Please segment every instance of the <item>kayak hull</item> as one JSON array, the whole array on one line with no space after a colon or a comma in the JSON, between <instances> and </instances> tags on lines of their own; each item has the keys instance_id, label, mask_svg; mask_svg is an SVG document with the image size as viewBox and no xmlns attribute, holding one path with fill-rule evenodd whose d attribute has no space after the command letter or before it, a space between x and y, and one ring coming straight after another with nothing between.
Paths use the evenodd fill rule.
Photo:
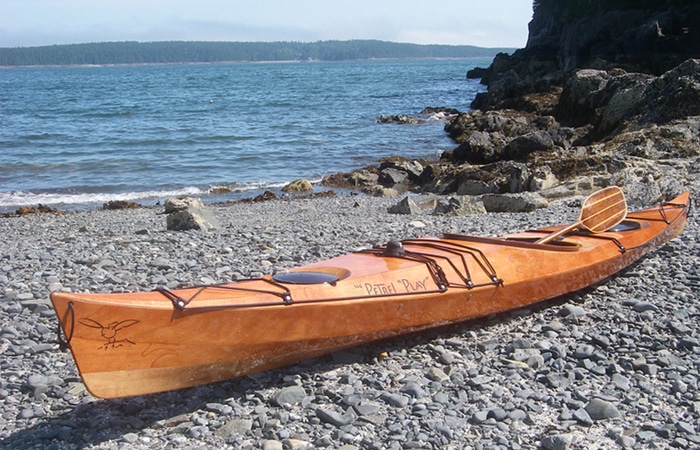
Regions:
<instances>
[{"instance_id":1,"label":"kayak hull","mask_svg":"<svg viewBox=\"0 0 700 450\"><path fill-rule=\"evenodd\" d=\"M593 285L632 264L652 249L681 234L689 209L689 193L685 193L669 203L628 215L625 229L595 234L577 232L550 244L534 244L536 240L556 231L556 227L497 238L485 238L457 235L404 241L397 251L391 246L346 255L295 269L277 279L269 276L227 284L178 290L112 294L52 293L51 298L64 335L86 387L95 397L112 398L152 393L204 384L275 368L375 340L469 320L530 305Z\"/></svg>"}]
</instances>

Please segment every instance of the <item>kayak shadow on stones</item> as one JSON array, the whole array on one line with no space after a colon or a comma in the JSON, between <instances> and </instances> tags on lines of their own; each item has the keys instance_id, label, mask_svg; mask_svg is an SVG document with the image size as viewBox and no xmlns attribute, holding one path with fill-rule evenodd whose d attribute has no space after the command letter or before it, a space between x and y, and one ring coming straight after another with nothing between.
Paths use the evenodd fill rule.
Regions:
<instances>
[{"instance_id":1,"label":"kayak shadow on stones","mask_svg":"<svg viewBox=\"0 0 700 450\"><path fill-rule=\"evenodd\" d=\"M358 364L390 371L385 365L386 360L397 362L405 370L417 369L427 374L436 356L434 342L468 339L499 326L511 326L513 322L545 310L551 310L548 315L557 315L562 310L555 307L576 301L595 289L597 284L576 292L507 312L376 341L292 365L242 377L195 387L161 393L107 400L96 400L89 396L69 410L11 434L0 442L2 448L26 449L39 447L48 448L84 448L115 440L130 444L149 444L139 441L142 430L168 428L165 435L178 434L191 439L190 430L207 423L205 416L210 413L219 414L223 422L249 415L243 412L243 406L263 405L268 412L277 408L284 412L285 405L276 405L273 396L284 387L324 379L323 374L346 366L351 373L350 365ZM379 382L374 386L377 391L376 397L364 399L371 401L379 399L383 392L394 392L396 387ZM482 346L477 340L469 345L476 351L492 350L490 341ZM512 344L504 335L495 346L504 348ZM626 271L634 269L636 263L617 274L623 276ZM342 402L340 398L329 398L329 403ZM311 406L323 406L309 400ZM310 397L316 394L305 389ZM420 359L414 358L418 353L424 357ZM259 439L267 438L260 432Z\"/></svg>"}]
</instances>

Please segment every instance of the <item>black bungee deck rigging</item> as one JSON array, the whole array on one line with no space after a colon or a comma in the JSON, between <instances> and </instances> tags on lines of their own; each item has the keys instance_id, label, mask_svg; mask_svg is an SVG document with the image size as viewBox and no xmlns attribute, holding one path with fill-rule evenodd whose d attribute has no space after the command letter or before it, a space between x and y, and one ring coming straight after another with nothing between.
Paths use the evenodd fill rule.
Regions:
<instances>
[{"instance_id":1,"label":"black bungee deck rigging","mask_svg":"<svg viewBox=\"0 0 700 450\"><path fill-rule=\"evenodd\" d=\"M435 287L428 290L417 292L395 292L350 296L328 297L301 300L293 298L287 283L278 281L274 277L255 277L238 280L230 284L219 284L199 286L192 295L187 298L181 296L169 289L161 287L154 289L170 300L176 310L233 309L328 302L386 297L413 296L420 294L443 293L451 288L462 289L471 289L484 286L498 286L503 284L503 280L498 277L494 268L482 251L464 244L434 239L421 238L401 241L390 241L388 244L356 252L385 258L396 258L419 262L425 266ZM220 290L257 293L278 297L280 302L262 302L212 306L202 305L189 305L206 290ZM476 284L472 280L468 261L470 258L488 277L492 281ZM460 281L450 281L438 260L447 262L457 275ZM462 264L455 264L450 257L443 254L436 254L435 251L459 256ZM270 289L248 286L253 282L264 282ZM406 250L406 245L412 248L417 247L422 250ZM321 282L320 284L328 284L332 286L333 282ZM305 274L310 272L287 272Z\"/></svg>"},{"instance_id":2,"label":"black bungee deck rigging","mask_svg":"<svg viewBox=\"0 0 700 450\"><path fill-rule=\"evenodd\" d=\"M302 282L287 281L284 277L255 277L237 280L232 283L199 286L191 296L185 298L166 288L154 289L172 302L174 309L178 311L191 311L237 309L276 306L284 306L315 303L379 298L411 296L445 292L451 289L470 289L487 286L500 286L504 283L482 250L457 241L494 244L552 251L578 251L578 245L559 240L544 244L538 244L527 240L472 236L446 233L442 236L447 240L430 238L410 239L399 241L391 241L387 244L356 252L384 258L396 258L419 262L425 266L434 285L433 289L416 292L392 292L370 293L352 296L326 297L302 300L293 298L289 285L298 284L326 284L333 286L339 278L320 277L318 282L313 281L314 277L307 277L314 271L283 272L305 276ZM220 290L264 294L279 298L280 302L258 302L211 306L207 305L189 305L206 290ZM614 236L592 233L580 230L571 232L569 236L582 236L610 241L623 253L652 245L652 242L632 247L626 247ZM665 208L675 208L688 209L690 215L691 204L679 204L667 202L659 205L659 220L670 226L674 221L669 219ZM472 281L469 260L489 278L489 282L476 284ZM626 217L627 227L616 231L623 233L640 227L644 224L632 214ZM460 280L456 281L449 280L441 264L444 260ZM266 284L270 288L250 287L253 282ZM454 255L459 257L461 264L457 264L448 255ZM532 230L532 232L549 232L544 230Z\"/></svg>"}]
</instances>

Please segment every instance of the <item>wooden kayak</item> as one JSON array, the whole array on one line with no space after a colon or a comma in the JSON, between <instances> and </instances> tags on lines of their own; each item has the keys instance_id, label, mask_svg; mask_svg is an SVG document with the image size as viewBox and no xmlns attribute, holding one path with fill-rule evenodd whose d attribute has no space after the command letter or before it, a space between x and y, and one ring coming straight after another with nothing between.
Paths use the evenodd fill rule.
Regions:
<instances>
[{"instance_id":1,"label":"wooden kayak","mask_svg":"<svg viewBox=\"0 0 700 450\"><path fill-rule=\"evenodd\" d=\"M536 243L564 227L555 227L492 238L447 234L439 238L412 239L319 262L274 275L225 284L174 290L161 289L142 293L89 294L54 292L51 296L65 344L69 347L87 389L96 397L113 398L158 392L204 384L287 365L366 342L476 318L521 307L585 288L623 269L654 248L682 233L690 207L689 191L669 202L630 214L617 226L597 234L582 228L550 242Z\"/></svg>"}]
</instances>

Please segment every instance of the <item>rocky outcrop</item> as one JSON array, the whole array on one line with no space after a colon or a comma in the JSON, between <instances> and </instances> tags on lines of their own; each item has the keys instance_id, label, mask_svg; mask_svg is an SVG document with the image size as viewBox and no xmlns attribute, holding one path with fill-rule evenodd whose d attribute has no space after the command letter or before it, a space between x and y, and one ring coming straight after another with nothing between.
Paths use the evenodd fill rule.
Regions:
<instances>
[{"instance_id":1,"label":"rocky outcrop","mask_svg":"<svg viewBox=\"0 0 700 450\"><path fill-rule=\"evenodd\" d=\"M628 73L618 70L609 72L596 70L582 70L575 72L567 82L560 98L554 109L554 115L563 123L574 126L592 125L588 141L592 142L632 130L638 130L652 126L666 126L678 121L685 121L700 114L700 60L691 59L684 62L677 67L658 77L635 73Z\"/></svg>"},{"instance_id":2,"label":"rocky outcrop","mask_svg":"<svg viewBox=\"0 0 700 450\"><path fill-rule=\"evenodd\" d=\"M423 119L414 116L410 116L405 114L401 114L399 115L381 115L375 120L379 123L409 124L418 124L423 122Z\"/></svg>"},{"instance_id":3,"label":"rocky outcrop","mask_svg":"<svg viewBox=\"0 0 700 450\"><path fill-rule=\"evenodd\" d=\"M598 188L614 184L621 185L628 195L630 205L639 206L661 201L679 192L697 175L700 158L700 61L691 59L659 76L627 72L620 68L605 70L582 69L573 73L557 95L540 97L538 101L544 113L514 109L462 112L446 124L445 129L458 145L454 149L444 152L439 161L408 160L396 157L383 160L379 165L348 174L337 174L324 180L325 185L342 179L347 187L357 188L371 195L394 195L407 191L488 198L487 203L508 194L516 199L502 203L521 212L530 206L518 206L517 198L523 193L536 193L545 198L559 198L574 195L585 195ZM532 202L537 207L545 206L547 202ZM495 206L487 206L486 210L501 210Z\"/></svg>"},{"instance_id":4,"label":"rocky outcrop","mask_svg":"<svg viewBox=\"0 0 700 450\"><path fill-rule=\"evenodd\" d=\"M660 76L638 73L630 73L620 68L609 70L582 69L574 72L564 85L560 95L544 108L551 114L538 114L528 111L506 110L475 111L462 114L445 128L460 143L456 149L442 156L453 163L451 179L465 178L473 185L489 185L488 192L548 191L562 185L576 186L576 191L589 184L593 187L615 184L624 186L632 199L631 204L656 202L677 193L695 176L700 147L700 60L689 59ZM456 186L466 186L463 180Z\"/></svg>"},{"instance_id":5,"label":"rocky outcrop","mask_svg":"<svg viewBox=\"0 0 700 450\"><path fill-rule=\"evenodd\" d=\"M686 59L698 57L698 43L700 39L700 6L696 1L680 0L656 1L652 2L632 1L587 2L574 0L539 0L534 3L533 19L529 25L529 36L525 52L541 56L549 53L556 63L557 68L566 71L587 67L621 67L631 71L658 74L668 71Z\"/></svg>"},{"instance_id":6,"label":"rocky outcrop","mask_svg":"<svg viewBox=\"0 0 700 450\"><path fill-rule=\"evenodd\" d=\"M677 66L687 59L700 58L700 3L688 0L671 0L663 2L585 2L573 0L539 0L534 3L533 18L529 25L529 35L526 47L515 52L511 55L499 54L489 68L470 72L468 76L481 78L483 83L489 86L488 92L477 95L471 107L484 110L511 108L534 111L540 104L532 98L541 95L556 94L574 71L580 69L610 70L616 68L646 74L659 75Z\"/></svg>"}]
</instances>

